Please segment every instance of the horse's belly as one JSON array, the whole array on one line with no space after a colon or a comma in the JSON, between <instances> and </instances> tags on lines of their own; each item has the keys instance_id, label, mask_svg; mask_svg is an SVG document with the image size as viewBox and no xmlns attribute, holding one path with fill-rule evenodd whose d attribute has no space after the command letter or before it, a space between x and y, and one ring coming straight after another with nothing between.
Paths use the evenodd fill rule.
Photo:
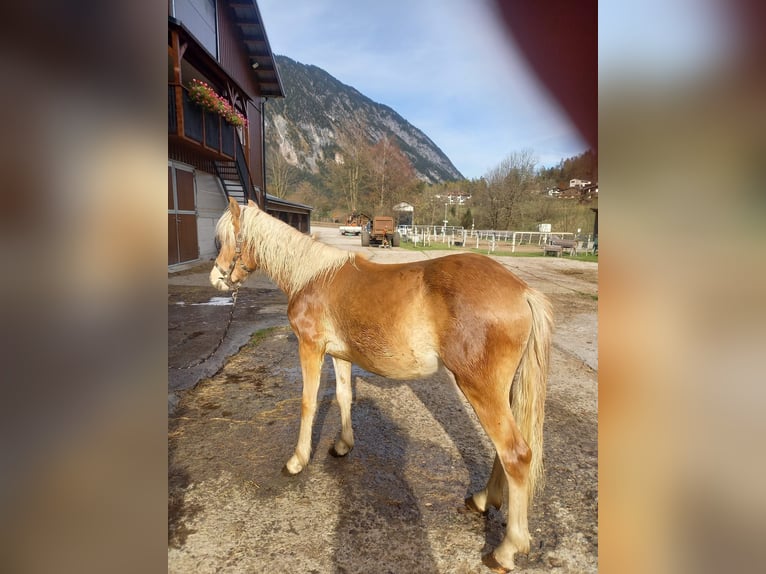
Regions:
<instances>
[{"instance_id":1,"label":"horse's belly","mask_svg":"<svg viewBox=\"0 0 766 574\"><path fill-rule=\"evenodd\" d=\"M395 349L372 346L368 348L354 348L346 344L334 346L330 345L327 350L329 354L349 361L370 372L389 378L402 380L419 378L428 376L437 372L440 366L440 359L435 350L425 348L421 349L416 349L406 346Z\"/></svg>"}]
</instances>

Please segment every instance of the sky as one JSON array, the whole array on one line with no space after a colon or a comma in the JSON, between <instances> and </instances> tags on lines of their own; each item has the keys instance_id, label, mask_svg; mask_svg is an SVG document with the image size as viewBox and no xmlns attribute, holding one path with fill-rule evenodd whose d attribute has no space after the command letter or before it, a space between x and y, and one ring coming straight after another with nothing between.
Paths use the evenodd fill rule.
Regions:
<instances>
[{"instance_id":1,"label":"sky","mask_svg":"<svg viewBox=\"0 0 766 574\"><path fill-rule=\"evenodd\" d=\"M342 82L353 87L374 101L387 105L428 136L449 158L466 178L480 178L515 151L531 149L537 157L539 165L549 167L568 157L580 154L588 147L572 124L528 68L485 0L271 0L259 0L258 4L273 53L287 56L302 63L318 66Z\"/></svg>"}]
</instances>

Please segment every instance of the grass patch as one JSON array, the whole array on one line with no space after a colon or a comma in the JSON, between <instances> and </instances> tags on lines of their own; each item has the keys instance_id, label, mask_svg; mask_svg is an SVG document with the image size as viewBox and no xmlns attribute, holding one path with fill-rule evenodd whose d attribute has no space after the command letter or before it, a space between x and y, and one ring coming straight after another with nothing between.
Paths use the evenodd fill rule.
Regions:
<instances>
[{"instance_id":1,"label":"grass patch","mask_svg":"<svg viewBox=\"0 0 766 574\"><path fill-rule=\"evenodd\" d=\"M442 251L471 252L485 255L489 255L513 257L544 257L542 249L530 251L526 250L521 250L514 252L508 249L496 249L493 253L488 253L488 248L453 247L449 248L446 244L438 243L433 243L429 246L407 242L403 242L400 246L401 249L412 251ZM574 260L598 263L598 254L584 254L575 256L561 255L563 257Z\"/></svg>"},{"instance_id":2,"label":"grass patch","mask_svg":"<svg viewBox=\"0 0 766 574\"><path fill-rule=\"evenodd\" d=\"M445 244L437 243L427 246L420 244L416 244L409 242L402 242L399 248L411 251L448 251L453 249L458 250L463 250L460 248L448 248Z\"/></svg>"},{"instance_id":3,"label":"grass patch","mask_svg":"<svg viewBox=\"0 0 766 574\"><path fill-rule=\"evenodd\" d=\"M253 347L259 344L265 339L271 336L279 327L275 326L274 327L270 327L259 330L252 334L249 341L247 345L249 347Z\"/></svg>"},{"instance_id":4,"label":"grass patch","mask_svg":"<svg viewBox=\"0 0 766 574\"><path fill-rule=\"evenodd\" d=\"M486 255L490 255L516 257L538 257L542 256L542 251L523 251L511 252L510 250L498 249L489 254L487 248L454 247L449 247L445 244L439 243L435 243L429 246L425 246L421 244L417 245L408 242L400 244L400 248L412 251L443 251L466 252L471 252Z\"/></svg>"},{"instance_id":5,"label":"grass patch","mask_svg":"<svg viewBox=\"0 0 766 574\"><path fill-rule=\"evenodd\" d=\"M585 255L580 255L572 256L571 259L588 262L593 262L598 263L598 255L596 254L583 254Z\"/></svg>"}]
</instances>

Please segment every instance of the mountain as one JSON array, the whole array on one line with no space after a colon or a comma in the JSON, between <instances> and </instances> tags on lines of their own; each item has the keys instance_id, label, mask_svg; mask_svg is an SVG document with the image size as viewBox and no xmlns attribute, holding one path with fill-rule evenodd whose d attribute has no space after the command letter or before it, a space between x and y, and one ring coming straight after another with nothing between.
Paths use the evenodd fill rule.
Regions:
<instances>
[{"instance_id":1,"label":"mountain","mask_svg":"<svg viewBox=\"0 0 766 574\"><path fill-rule=\"evenodd\" d=\"M297 62L285 56L276 55L275 59L278 67L285 93L285 98L269 100L266 105L265 124L267 151L277 150L287 162L300 170L305 178L316 178L323 161L336 158L338 152L343 152L342 143L361 133L371 146L387 135L410 160L418 178L431 184L463 179L463 177L440 148L420 130L409 123L390 107L373 101L355 89L342 83L321 68Z\"/></svg>"}]
</instances>

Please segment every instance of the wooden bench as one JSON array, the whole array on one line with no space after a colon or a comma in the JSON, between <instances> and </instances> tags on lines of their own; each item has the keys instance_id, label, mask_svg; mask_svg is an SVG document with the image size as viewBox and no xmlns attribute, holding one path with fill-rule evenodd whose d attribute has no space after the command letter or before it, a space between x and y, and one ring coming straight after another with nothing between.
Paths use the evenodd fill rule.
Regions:
<instances>
[{"instance_id":1,"label":"wooden bench","mask_svg":"<svg viewBox=\"0 0 766 574\"><path fill-rule=\"evenodd\" d=\"M543 248L545 256L549 252L553 253L556 252L557 256L561 256L562 252L566 250L570 256L577 254L577 242L574 240L569 240L563 239L553 234Z\"/></svg>"},{"instance_id":2,"label":"wooden bench","mask_svg":"<svg viewBox=\"0 0 766 574\"><path fill-rule=\"evenodd\" d=\"M548 253L553 253L560 257L562 253L563 249L561 245L545 244L543 247L544 252L544 256L548 256Z\"/></svg>"}]
</instances>

